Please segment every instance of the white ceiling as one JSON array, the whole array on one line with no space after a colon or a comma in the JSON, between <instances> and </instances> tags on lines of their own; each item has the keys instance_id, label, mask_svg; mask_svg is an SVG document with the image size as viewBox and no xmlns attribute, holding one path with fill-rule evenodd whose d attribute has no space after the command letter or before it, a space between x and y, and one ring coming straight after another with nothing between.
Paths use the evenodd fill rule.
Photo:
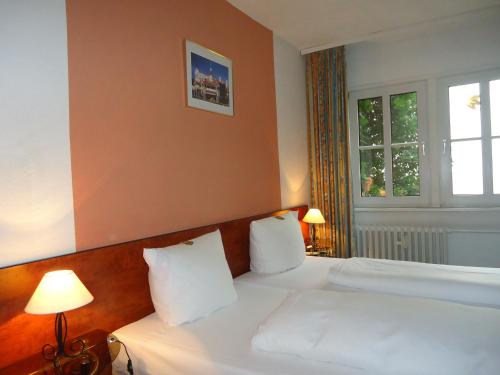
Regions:
<instances>
[{"instance_id":1,"label":"white ceiling","mask_svg":"<svg viewBox=\"0 0 500 375\"><path fill-rule=\"evenodd\" d=\"M494 7L495 13L500 5L500 0L227 0L227 1L295 46L303 53L307 53L326 48L372 39L378 36L392 34L414 28L427 30L441 23L465 19L469 15L478 12L487 12Z\"/></svg>"}]
</instances>

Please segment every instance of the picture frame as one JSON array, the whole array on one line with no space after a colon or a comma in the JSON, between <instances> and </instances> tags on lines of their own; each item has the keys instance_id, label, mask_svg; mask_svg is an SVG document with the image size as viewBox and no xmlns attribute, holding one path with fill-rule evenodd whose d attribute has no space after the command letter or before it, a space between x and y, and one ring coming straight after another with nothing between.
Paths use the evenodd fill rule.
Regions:
<instances>
[{"instance_id":1,"label":"picture frame","mask_svg":"<svg viewBox=\"0 0 500 375\"><path fill-rule=\"evenodd\" d=\"M188 40L186 40L186 58L187 104L190 107L209 111L231 116L234 116L233 103L232 61L228 58L216 52Z\"/></svg>"}]
</instances>

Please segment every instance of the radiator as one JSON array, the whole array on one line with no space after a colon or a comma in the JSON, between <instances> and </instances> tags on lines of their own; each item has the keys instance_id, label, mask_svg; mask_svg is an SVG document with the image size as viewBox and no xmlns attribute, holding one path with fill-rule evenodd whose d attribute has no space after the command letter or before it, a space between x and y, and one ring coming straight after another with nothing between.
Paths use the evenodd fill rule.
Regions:
<instances>
[{"instance_id":1,"label":"radiator","mask_svg":"<svg viewBox=\"0 0 500 375\"><path fill-rule=\"evenodd\" d=\"M448 253L447 240L447 229L436 227L413 227L391 226L355 225L356 256L363 257L412 261L440 264L447 264Z\"/></svg>"}]
</instances>

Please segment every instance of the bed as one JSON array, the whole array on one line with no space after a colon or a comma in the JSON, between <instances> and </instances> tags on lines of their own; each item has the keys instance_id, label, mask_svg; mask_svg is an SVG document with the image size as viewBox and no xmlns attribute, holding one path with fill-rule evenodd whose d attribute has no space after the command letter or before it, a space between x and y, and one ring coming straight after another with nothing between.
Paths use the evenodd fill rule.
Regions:
<instances>
[{"instance_id":1,"label":"bed","mask_svg":"<svg viewBox=\"0 0 500 375\"><path fill-rule=\"evenodd\" d=\"M167 327L155 313L119 329L113 334L127 345L137 374L285 374L296 375L308 373L318 374L351 375L367 374L367 372L356 368L304 360L287 356L257 352L251 348L251 340L261 322L286 299L293 290L317 288L328 286L327 276L330 266L342 259L311 257L306 257L304 263L295 269L283 273L271 275L262 275L252 272L246 273L235 279L235 287L239 297L236 303L213 314L209 317L192 323L176 327ZM113 365L118 374L126 374L126 357L122 350Z\"/></svg>"},{"instance_id":2,"label":"bed","mask_svg":"<svg viewBox=\"0 0 500 375\"><path fill-rule=\"evenodd\" d=\"M113 333L128 346L137 374L307 374L359 375L364 374L402 374L398 370L386 368L385 360L388 350L406 352L407 363L402 365L417 371L404 374L419 374L419 354L406 342L420 339L424 341L419 347L428 358L436 362L429 366L437 372L425 372L442 375L451 374L440 369L441 360L452 363L455 354L442 347L433 348L425 343L426 338L441 334L442 342L461 341L457 345L463 353L474 353L463 363L466 367L458 366L453 374L469 374L472 368L475 374L495 374L500 365L496 360L486 368L480 368L482 354L475 353L475 330L481 330L480 339L492 332L497 333L500 313L497 309L469 306L448 302L363 292L358 289L333 285L328 280L328 273L332 265L340 265L347 260L331 258L306 257L303 264L296 268L282 273L267 275L249 272L235 278L234 283L239 298L237 302L193 323L175 327L167 327L155 313L119 329ZM321 354L312 353L315 360L307 357L302 358L301 348L293 355L263 352L252 347L252 341L262 324L300 291L313 292L338 292L342 296L351 295L350 306L344 309L344 315L351 316L351 305L358 318L356 329L349 328L349 322L344 327L337 325L333 337L339 336L345 339L336 339L336 345L349 344L349 337L362 335L371 330L371 341L363 348L353 346L353 351L358 350L370 362L369 366L356 365L351 361L346 364L341 361L321 361ZM387 310L377 317L377 312L363 312L364 302L355 302L363 298L370 300L371 310L378 310L378 301L382 299L382 305L395 302L394 306L399 304L398 319L391 324L396 327L405 325L406 315L411 329L399 334L394 332L382 333L381 340L386 340L381 347L370 346L378 341L379 332L378 321L389 320ZM122 350L113 364L118 374L126 374L126 358ZM452 316L448 327L442 327L435 314ZM489 337L487 344L488 350L494 352L499 339ZM292 321L292 326L304 326L309 331L307 318ZM415 338L414 331L428 331ZM326 357L334 355L332 351L325 353ZM381 324L384 331L388 327ZM487 317L488 323L483 324ZM373 371L378 366L379 371Z\"/></svg>"}]
</instances>

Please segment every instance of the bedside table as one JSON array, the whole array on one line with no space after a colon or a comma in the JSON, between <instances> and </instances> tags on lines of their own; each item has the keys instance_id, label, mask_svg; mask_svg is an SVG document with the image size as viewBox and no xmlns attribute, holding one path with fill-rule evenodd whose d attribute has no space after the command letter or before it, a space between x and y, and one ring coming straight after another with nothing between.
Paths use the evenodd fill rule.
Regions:
<instances>
[{"instance_id":1,"label":"bedside table","mask_svg":"<svg viewBox=\"0 0 500 375\"><path fill-rule=\"evenodd\" d=\"M86 372L80 372L82 360L86 360L90 362L90 370L95 369L95 372L90 372L89 375L112 375L112 368L107 341L107 333L101 330L93 330L72 340L68 340L69 345L76 340L81 340L85 343L86 348L83 354L75 358L62 358L61 363L62 372L58 373L51 362L44 359L41 353L36 354L0 370L0 375L79 375Z\"/></svg>"},{"instance_id":2,"label":"bedside table","mask_svg":"<svg viewBox=\"0 0 500 375\"><path fill-rule=\"evenodd\" d=\"M306 243L306 255L309 256L330 257L335 257L335 249L326 245L326 241L322 240L320 240L318 245L314 251L312 249L312 245L310 242Z\"/></svg>"}]
</instances>

